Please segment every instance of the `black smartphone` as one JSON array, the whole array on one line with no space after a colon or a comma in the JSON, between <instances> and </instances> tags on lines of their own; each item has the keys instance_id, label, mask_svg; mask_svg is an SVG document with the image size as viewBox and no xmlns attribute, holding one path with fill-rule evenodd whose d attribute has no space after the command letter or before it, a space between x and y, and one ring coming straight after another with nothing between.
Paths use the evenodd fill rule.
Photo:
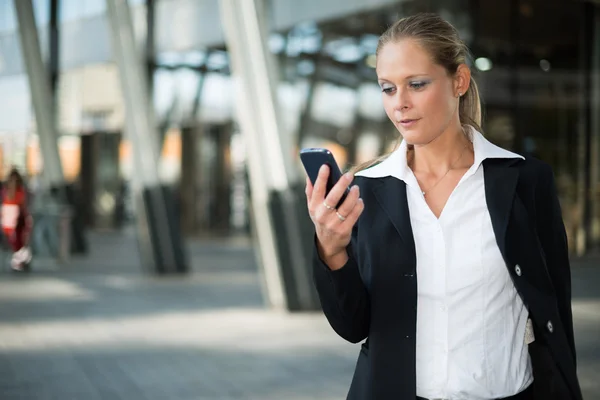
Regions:
<instances>
[{"instance_id":1,"label":"black smartphone","mask_svg":"<svg viewBox=\"0 0 600 400\"><path fill-rule=\"evenodd\" d=\"M307 148L300 151L300 157L307 174L313 185L314 185L317 179L319 170L324 163L329 166L330 171L326 187L326 196L343 175L331 152L324 148ZM345 192L336 206L337 209L346 198L351 188L347 187Z\"/></svg>"}]
</instances>

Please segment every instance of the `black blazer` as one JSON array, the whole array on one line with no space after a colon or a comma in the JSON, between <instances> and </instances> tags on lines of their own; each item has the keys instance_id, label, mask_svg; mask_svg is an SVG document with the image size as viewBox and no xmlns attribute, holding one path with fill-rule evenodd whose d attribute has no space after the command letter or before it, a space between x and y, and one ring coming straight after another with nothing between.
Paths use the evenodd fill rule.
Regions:
<instances>
[{"instance_id":1,"label":"black blazer","mask_svg":"<svg viewBox=\"0 0 600 400\"><path fill-rule=\"evenodd\" d=\"M367 339L361 348L348 396L349 400L411 400L416 398L416 334L417 286L415 246L407 202L405 183L395 177L367 178L355 177L355 183L359 185L365 208L353 230L352 240L348 247L349 261L343 268L332 272L322 261L315 250L313 260L314 279L324 313L333 329L343 338L355 344ZM535 341L528 346L533 366L535 400L582 400L576 372L576 360L571 309L570 269L566 236L552 171L546 163L532 159L488 159L483 162L486 199L497 243L518 293L527 307L534 325ZM519 264L521 275L514 273Z\"/></svg>"}]
</instances>

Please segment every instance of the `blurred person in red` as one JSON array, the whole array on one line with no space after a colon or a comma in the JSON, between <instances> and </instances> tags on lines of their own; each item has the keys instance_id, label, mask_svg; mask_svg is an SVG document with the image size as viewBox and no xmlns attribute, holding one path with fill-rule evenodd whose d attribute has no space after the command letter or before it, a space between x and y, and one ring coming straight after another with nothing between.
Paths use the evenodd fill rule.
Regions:
<instances>
[{"instance_id":1,"label":"blurred person in red","mask_svg":"<svg viewBox=\"0 0 600 400\"><path fill-rule=\"evenodd\" d=\"M33 221L27 209L27 190L23 178L16 168L13 168L10 173L2 191L1 221L3 232L13 254L11 262L11 267L15 270L20 271L26 268L31 260L31 252L28 246L29 237Z\"/></svg>"}]
</instances>

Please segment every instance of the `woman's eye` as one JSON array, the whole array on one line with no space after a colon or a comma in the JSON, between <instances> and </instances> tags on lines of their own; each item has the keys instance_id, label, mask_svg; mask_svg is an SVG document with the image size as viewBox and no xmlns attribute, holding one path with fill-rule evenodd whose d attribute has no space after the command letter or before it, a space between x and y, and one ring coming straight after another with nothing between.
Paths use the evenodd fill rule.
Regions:
<instances>
[{"instance_id":1,"label":"woman's eye","mask_svg":"<svg viewBox=\"0 0 600 400\"><path fill-rule=\"evenodd\" d=\"M393 92L394 88L395 87L382 87L382 92L386 94L391 94Z\"/></svg>"},{"instance_id":2,"label":"woman's eye","mask_svg":"<svg viewBox=\"0 0 600 400\"><path fill-rule=\"evenodd\" d=\"M415 89L421 89L426 86L429 82L423 81L419 81L417 82L412 82L409 84L410 88Z\"/></svg>"}]
</instances>

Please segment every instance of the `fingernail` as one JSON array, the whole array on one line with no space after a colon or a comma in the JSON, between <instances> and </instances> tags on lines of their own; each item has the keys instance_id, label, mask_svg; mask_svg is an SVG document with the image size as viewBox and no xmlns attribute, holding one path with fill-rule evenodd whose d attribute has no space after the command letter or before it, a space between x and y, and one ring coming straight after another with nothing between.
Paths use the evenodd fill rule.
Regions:
<instances>
[{"instance_id":1,"label":"fingernail","mask_svg":"<svg viewBox=\"0 0 600 400\"><path fill-rule=\"evenodd\" d=\"M354 178L353 177L352 173L349 172L345 174L345 178L349 181L350 181Z\"/></svg>"},{"instance_id":2,"label":"fingernail","mask_svg":"<svg viewBox=\"0 0 600 400\"><path fill-rule=\"evenodd\" d=\"M326 165L322 165L319 170L319 173L324 173L326 170Z\"/></svg>"}]
</instances>

